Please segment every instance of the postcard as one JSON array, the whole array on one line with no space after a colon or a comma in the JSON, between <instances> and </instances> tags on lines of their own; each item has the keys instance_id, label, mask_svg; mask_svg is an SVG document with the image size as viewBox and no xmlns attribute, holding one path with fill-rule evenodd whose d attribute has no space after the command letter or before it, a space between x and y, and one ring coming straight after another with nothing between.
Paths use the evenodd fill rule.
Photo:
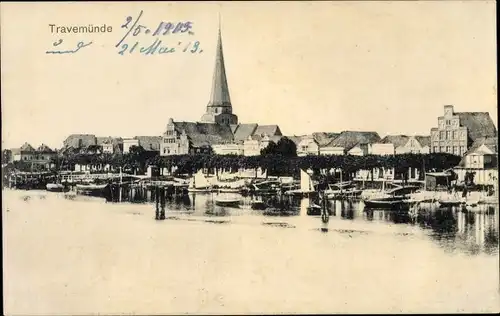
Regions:
<instances>
[{"instance_id":1,"label":"postcard","mask_svg":"<svg viewBox=\"0 0 500 316\"><path fill-rule=\"evenodd\" d=\"M3 289L5 315L310 314L500 312L499 243L496 3L492 1L437 1L155 2L135 1L127 2L1 2L2 187Z\"/></svg>"}]
</instances>

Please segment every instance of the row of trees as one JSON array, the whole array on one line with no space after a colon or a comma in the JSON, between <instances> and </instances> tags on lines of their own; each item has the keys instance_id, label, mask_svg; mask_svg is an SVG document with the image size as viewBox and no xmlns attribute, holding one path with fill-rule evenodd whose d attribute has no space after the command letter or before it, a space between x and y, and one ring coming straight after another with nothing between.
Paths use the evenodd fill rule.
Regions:
<instances>
[{"instance_id":1,"label":"row of trees","mask_svg":"<svg viewBox=\"0 0 500 316\"><path fill-rule=\"evenodd\" d=\"M161 168L169 168L176 167L176 172L180 174L188 174L193 173L202 168L206 168L213 171L220 169L235 171L243 169L253 169L260 168L267 171L269 175L298 175L300 169L312 169L315 173L322 169L342 169L346 175L352 174L359 170L372 170L376 168L395 168L395 173L405 175L411 167L423 170L443 170L455 167L461 161L459 156L443 153L421 154L409 154L385 156L371 155L360 156L342 155L332 155L328 156L314 155L298 157L295 143L287 138L283 138L276 143L272 143L261 151L261 156L245 156L208 154L160 156L158 152L146 151L141 147L131 146L129 153L123 154L102 154L68 150L51 161L56 170L74 170L75 164L84 165L104 166L108 165L115 170L121 167L125 170L144 172L149 165L154 165Z\"/></svg>"}]
</instances>

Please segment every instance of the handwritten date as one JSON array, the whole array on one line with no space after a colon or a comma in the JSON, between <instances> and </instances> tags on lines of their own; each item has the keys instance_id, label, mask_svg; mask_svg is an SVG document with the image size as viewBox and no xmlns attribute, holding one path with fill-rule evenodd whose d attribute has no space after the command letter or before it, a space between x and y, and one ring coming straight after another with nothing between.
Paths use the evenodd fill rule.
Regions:
<instances>
[{"instance_id":1,"label":"handwritten date","mask_svg":"<svg viewBox=\"0 0 500 316\"><path fill-rule=\"evenodd\" d=\"M139 53L145 55L158 55L178 52L195 54L193 53L202 53L203 51L200 47L200 42L198 41L190 42L186 43L178 42L177 45L173 45L167 46L163 44L162 40L157 38L153 43L148 46L143 46L137 41L132 45L125 44L121 45L120 49L118 54L122 55L135 53Z\"/></svg>"}]
</instances>

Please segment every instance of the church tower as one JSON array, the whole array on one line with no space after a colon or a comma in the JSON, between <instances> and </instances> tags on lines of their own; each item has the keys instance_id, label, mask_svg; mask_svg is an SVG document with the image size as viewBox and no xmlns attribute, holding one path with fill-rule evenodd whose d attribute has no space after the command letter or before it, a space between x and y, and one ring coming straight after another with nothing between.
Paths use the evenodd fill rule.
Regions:
<instances>
[{"instance_id":1,"label":"church tower","mask_svg":"<svg viewBox=\"0 0 500 316\"><path fill-rule=\"evenodd\" d=\"M201 118L201 122L208 123L215 123L227 125L238 124L238 117L232 113L232 106L230 98L224 62L221 34L220 22L219 20L218 41L217 40L216 54L215 67L212 80L212 86L210 99L207 105L206 112Z\"/></svg>"}]
</instances>

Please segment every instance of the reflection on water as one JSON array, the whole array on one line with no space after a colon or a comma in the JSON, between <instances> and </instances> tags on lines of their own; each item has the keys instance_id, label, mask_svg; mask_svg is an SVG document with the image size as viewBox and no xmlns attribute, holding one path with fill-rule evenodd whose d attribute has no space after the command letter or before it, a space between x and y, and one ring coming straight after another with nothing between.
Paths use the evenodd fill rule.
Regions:
<instances>
[{"instance_id":1,"label":"reflection on water","mask_svg":"<svg viewBox=\"0 0 500 316\"><path fill-rule=\"evenodd\" d=\"M473 255L480 253L497 254L499 249L498 206L479 205L472 211L468 211L461 208L441 208L434 205L422 206L412 212L405 210L381 210L365 209L363 203L358 201L328 201L329 217L318 223L321 227L316 230L323 232L342 231L329 229L329 222L341 220L347 221L371 223L375 225L405 225L419 227L434 242L448 252L458 251ZM298 198L284 197L290 206L285 209L273 208L263 210L251 210L251 202L258 198L250 196L244 197L234 194L224 194L224 196L237 196L243 199L239 208L218 206L213 202L219 193L192 194L186 195L166 195L164 203L165 217L171 219L180 219L179 216L225 217L230 218L237 216L248 215L257 217L282 218L281 222L262 223L267 226L292 228L296 225L287 222L285 217L293 217L306 216L308 207L310 203L308 198ZM139 203L154 203L156 199L155 192L143 189L131 189L122 191L122 202ZM230 220L218 221L207 219L206 222L217 223L229 223ZM318 218L321 216L307 216L312 218Z\"/></svg>"},{"instance_id":2,"label":"reflection on water","mask_svg":"<svg viewBox=\"0 0 500 316\"><path fill-rule=\"evenodd\" d=\"M287 209L277 207L266 211L252 209L252 196L242 198L239 208L215 206L216 194L162 195L146 190L141 192L123 192L118 197L119 203L96 197L38 191L4 193L4 204L5 274L9 279L4 285L10 314L32 314L35 309L40 314L88 314L88 309L81 304L96 306L101 314L121 314L132 311L139 314L180 313L196 313L200 314L330 312L353 313L374 312L378 313L417 312L494 311L499 307L498 270L498 207L480 206L472 212L458 208L441 208L431 205L408 211L365 210L363 203L350 201L328 201L329 217L308 216L309 199L289 199Z\"/></svg>"}]
</instances>

